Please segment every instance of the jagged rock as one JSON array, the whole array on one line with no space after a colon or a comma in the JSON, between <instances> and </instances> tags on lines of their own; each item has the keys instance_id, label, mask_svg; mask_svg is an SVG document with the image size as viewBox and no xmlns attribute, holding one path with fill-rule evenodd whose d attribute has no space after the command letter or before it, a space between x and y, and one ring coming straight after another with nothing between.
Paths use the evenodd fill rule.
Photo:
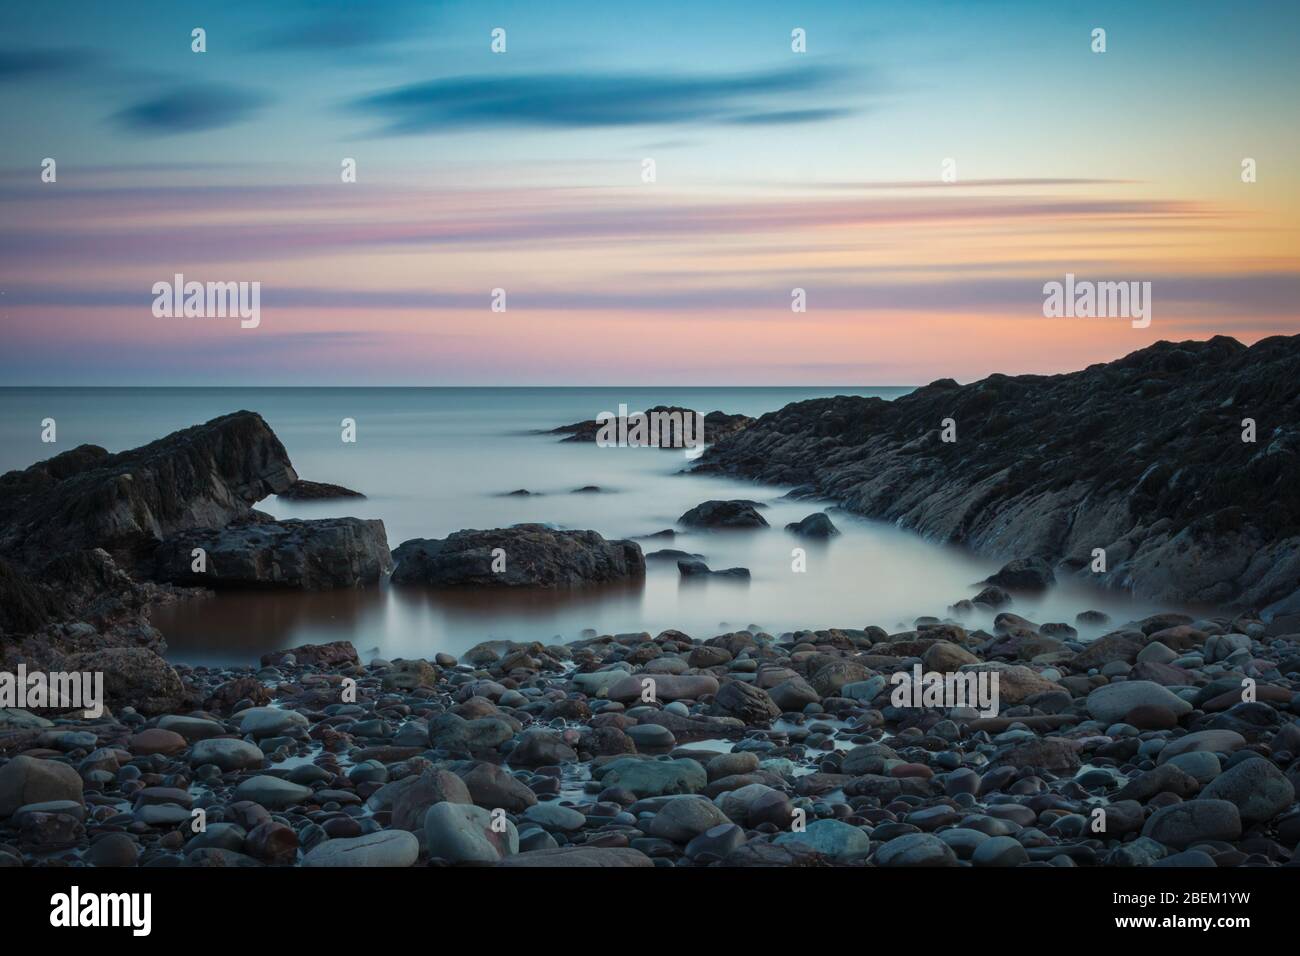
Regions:
<instances>
[{"instance_id":1,"label":"jagged rock","mask_svg":"<svg viewBox=\"0 0 1300 956\"><path fill-rule=\"evenodd\" d=\"M444 539L411 539L394 550L397 565L391 578L394 584L422 584L436 586L463 586L567 588L610 582L638 580L645 576L645 561L639 545L630 540L607 540L594 531L559 531L537 524L524 524L505 529L459 531ZM493 571L494 563L505 570Z\"/></svg>"},{"instance_id":2,"label":"jagged rock","mask_svg":"<svg viewBox=\"0 0 1300 956\"><path fill-rule=\"evenodd\" d=\"M102 548L131 565L167 537L198 528L218 528L247 515L256 501L289 488L297 478L283 446L259 414L242 410L172 434L140 448L113 454L93 446L82 446L25 469L0 476L0 553L30 560L47 560L52 542L62 551Z\"/></svg>"},{"instance_id":3,"label":"jagged rock","mask_svg":"<svg viewBox=\"0 0 1300 956\"><path fill-rule=\"evenodd\" d=\"M393 566L383 522L375 519L333 518L329 519L242 522L222 528L190 531L165 539L155 553L155 576L162 581L215 588L231 587L250 588L262 587L319 590L375 584ZM193 569L192 551L198 547L206 552L206 568L199 573Z\"/></svg>"},{"instance_id":4,"label":"jagged rock","mask_svg":"<svg viewBox=\"0 0 1300 956\"><path fill-rule=\"evenodd\" d=\"M1155 600L1246 608L1272 605L1300 592L1300 390L1294 388L1300 336L1272 336L1247 347L1229 337L1217 336L1205 341L1159 342L1118 360L1064 375L995 375L965 386L943 379L894 400L844 396L792 403L706 449L693 471L797 486L859 514L992 555L1038 555L1057 570ZM1263 416L1258 444L1241 441L1242 418ZM939 423L950 416L959 424L959 441L942 442ZM1107 550L1107 571L1090 571L1094 547Z\"/></svg>"}]
</instances>

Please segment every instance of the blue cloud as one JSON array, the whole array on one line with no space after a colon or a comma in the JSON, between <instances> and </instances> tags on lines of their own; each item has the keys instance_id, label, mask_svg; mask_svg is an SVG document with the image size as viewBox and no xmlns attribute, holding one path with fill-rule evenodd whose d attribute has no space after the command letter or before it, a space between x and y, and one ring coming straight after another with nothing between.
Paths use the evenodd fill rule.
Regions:
<instances>
[{"instance_id":1,"label":"blue cloud","mask_svg":"<svg viewBox=\"0 0 1300 956\"><path fill-rule=\"evenodd\" d=\"M5 49L0 51L0 80L13 79L29 76L74 72L83 68L99 58L93 51L73 49L45 49L37 50Z\"/></svg>"},{"instance_id":2,"label":"blue cloud","mask_svg":"<svg viewBox=\"0 0 1300 956\"><path fill-rule=\"evenodd\" d=\"M262 94L214 84L183 88L140 102L117 113L114 119L128 128L142 132L157 134L197 132L225 127L249 118L260 108L268 102L268 98Z\"/></svg>"},{"instance_id":3,"label":"blue cloud","mask_svg":"<svg viewBox=\"0 0 1300 956\"><path fill-rule=\"evenodd\" d=\"M813 67L729 76L673 75L527 74L489 77L461 76L405 86L366 97L353 104L354 108L384 118L386 134L414 134L460 128L503 127L571 128L679 124L701 122L761 123L804 122L834 118L848 111L836 109L797 109L790 101L811 93L823 93L834 87L841 74L830 69Z\"/></svg>"}]
</instances>

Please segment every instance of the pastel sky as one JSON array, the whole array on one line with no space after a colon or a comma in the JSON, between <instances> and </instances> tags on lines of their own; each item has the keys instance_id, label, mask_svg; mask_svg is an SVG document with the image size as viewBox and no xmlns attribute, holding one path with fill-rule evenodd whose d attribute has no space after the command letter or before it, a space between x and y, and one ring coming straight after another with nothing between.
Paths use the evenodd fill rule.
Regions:
<instances>
[{"instance_id":1,"label":"pastel sky","mask_svg":"<svg viewBox=\"0 0 1300 956\"><path fill-rule=\"evenodd\" d=\"M1158 340L1229 334L1246 342L1300 330L1300 123L1300 3L1280 2L821 2L460 2L53 0L0 6L0 384L437 385L610 384L919 384L947 375L966 382L994 371L1056 373L1115 358ZM152 286L179 273L190 280L261 282L261 326L244 330L236 319L155 318ZM1044 282L1079 279L1152 282L1152 323L1042 317ZM207 53L191 52L193 28L206 30ZM791 312L793 288L806 290L807 312ZM791 51L793 29L806 30L807 53ZM1092 52L1092 30L1106 29L1106 53ZM1255 160L1258 181L1242 182L1242 159ZM342 182L342 161L356 160L357 182ZM506 53L491 51L493 29L505 29ZM42 182L44 159L57 161L57 181ZM506 290L506 312L490 309L496 288ZM644 160L654 160L655 182L643 182ZM951 158L957 181L940 176Z\"/></svg>"}]
</instances>

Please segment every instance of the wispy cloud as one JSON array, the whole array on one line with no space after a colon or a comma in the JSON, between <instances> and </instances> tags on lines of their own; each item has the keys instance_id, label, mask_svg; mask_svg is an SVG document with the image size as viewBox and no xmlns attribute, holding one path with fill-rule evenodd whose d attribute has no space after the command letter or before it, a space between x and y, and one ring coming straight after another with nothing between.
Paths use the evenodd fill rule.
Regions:
<instances>
[{"instance_id":1,"label":"wispy cloud","mask_svg":"<svg viewBox=\"0 0 1300 956\"><path fill-rule=\"evenodd\" d=\"M846 109L831 106L813 110L793 107L790 98L814 92L825 94L833 90L843 73L825 68L812 67L725 76L671 74L633 75L558 73L484 77L462 76L403 86L363 98L352 104L354 109L382 118L388 135L416 134L451 129L494 127L574 128L702 123L795 123L830 119L848 114Z\"/></svg>"},{"instance_id":2,"label":"wispy cloud","mask_svg":"<svg viewBox=\"0 0 1300 956\"><path fill-rule=\"evenodd\" d=\"M169 134L198 132L221 128L246 120L270 100L263 94L219 84L190 86L139 102L117 113L115 119L124 126L135 131L153 134Z\"/></svg>"},{"instance_id":3,"label":"wispy cloud","mask_svg":"<svg viewBox=\"0 0 1300 956\"><path fill-rule=\"evenodd\" d=\"M80 70L93 63L99 56L92 51L67 48L45 49L0 49L0 81L28 77L72 72Z\"/></svg>"}]
</instances>

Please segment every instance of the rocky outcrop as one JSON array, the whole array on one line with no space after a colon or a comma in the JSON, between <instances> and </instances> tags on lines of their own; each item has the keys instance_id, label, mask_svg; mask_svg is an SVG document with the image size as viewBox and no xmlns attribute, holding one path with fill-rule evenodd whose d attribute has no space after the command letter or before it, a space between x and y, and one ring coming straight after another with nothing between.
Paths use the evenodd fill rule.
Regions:
<instances>
[{"instance_id":1,"label":"rocky outcrop","mask_svg":"<svg viewBox=\"0 0 1300 956\"><path fill-rule=\"evenodd\" d=\"M280 523L252 509L257 500L298 487L335 488L299 482L283 446L259 414L242 410L175 433L142 447L114 454L88 444L0 477L0 663L63 666L71 655L127 648L139 658L119 663L156 688L137 686L129 676L121 700L141 699L160 709L175 705L179 685L158 654L165 650L163 636L148 623L151 607L187 593L170 582L204 586L336 587L376 581L392 565L381 523L348 518ZM206 550L207 571L194 572L194 548Z\"/></svg>"},{"instance_id":2,"label":"rocky outcrop","mask_svg":"<svg viewBox=\"0 0 1300 956\"><path fill-rule=\"evenodd\" d=\"M793 403L706 450L695 471L797 486L858 513L1001 558L1043 557L1061 575L1076 575L1159 600L1262 609L1297 594L1300 577L1300 336L1267 338L1250 347L1220 335L1207 341L1161 342L1115 361L1061 376L995 375L966 386L942 379L893 401L844 396ZM1106 571L1094 574L1090 568L1096 547L1106 551ZM956 442L941 441L945 418L955 423ZM1258 440L1243 442L1244 420L1253 420Z\"/></svg>"},{"instance_id":3,"label":"rocky outcrop","mask_svg":"<svg viewBox=\"0 0 1300 956\"><path fill-rule=\"evenodd\" d=\"M297 479L284 447L260 415L242 410L178 432L143 447L111 455L96 446L82 446L20 471L0 475L0 553L24 563L48 561L52 548L62 551L102 548L127 565L134 565L166 537L191 529L221 527L247 514L254 502L289 488Z\"/></svg>"},{"instance_id":4,"label":"rocky outcrop","mask_svg":"<svg viewBox=\"0 0 1300 956\"><path fill-rule=\"evenodd\" d=\"M282 588L320 590L376 584L393 565L383 521L372 519L336 518L315 520L250 520L221 528L189 531L166 539L155 552L155 578L172 583L213 588ZM195 570L194 549L203 549L202 570Z\"/></svg>"},{"instance_id":5,"label":"rocky outcrop","mask_svg":"<svg viewBox=\"0 0 1300 956\"><path fill-rule=\"evenodd\" d=\"M703 442L712 443L743 430L756 420L751 417L739 414L729 414L716 410L703 415ZM602 427L608 427L603 423L592 419L552 429L550 433L568 435L562 440L569 442L595 442ZM644 414L675 415L682 415L683 431L689 430L694 442L699 445L700 430L696 419L698 412L678 406L656 406L646 410ZM680 442L671 442L660 447L682 447ZM688 423L691 427L686 429Z\"/></svg>"},{"instance_id":6,"label":"rocky outcrop","mask_svg":"<svg viewBox=\"0 0 1300 956\"><path fill-rule=\"evenodd\" d=\"M577 530L561 531L537 524L523 524L504 529L459 531L443 539L411 539L393 551L397 563L392 576L393 584L419 584L435 586L470 586L564 588L641 579L645 576L645 562L640 546L629 540L607 540L594 531Z\"/></svg>"}]
</instances>

